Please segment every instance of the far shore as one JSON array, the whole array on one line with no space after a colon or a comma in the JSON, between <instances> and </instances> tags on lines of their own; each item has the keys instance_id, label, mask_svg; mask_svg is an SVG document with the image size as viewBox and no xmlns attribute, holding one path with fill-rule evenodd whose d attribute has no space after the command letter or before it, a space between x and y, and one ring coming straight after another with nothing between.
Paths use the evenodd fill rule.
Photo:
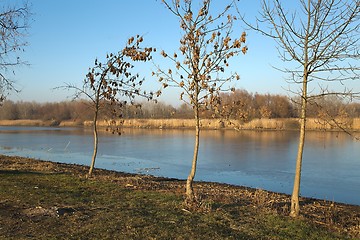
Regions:
<instances>
[{"instance_id":1,"label":"far shore","mask_svg":"<svg viewBox=\"0 0 360 240\"><path fill-rule=\"evenodd\" d=\"M223 130L227 129L244 130L295 130L299 129L299 120L294 118L285 118L283 119L254 119L249 122L243 123L236 120L229 120L223 121L219 119L201 119L201 125L202 129L219 129ZM192 119L125 119L122 124L118 120L114 126L118 126L120 125L125 128L138 128L161 129L191 129L195 127L195 121ZM326 121L321 119L309 118L307 121L307 130L332 131L340 131L345 129L349 131L353 131L357 132L360 131L360 118L346 119L337 119L336 123L333 121ZM53 126L66 127L91 127L93 124L92 120L83 122L71 120L63 121L49 120L45 121L41 120L33 120L24 119L20 120L0 120L0 126L40 126L49 127ZM98 121L98 127L107 127L111 126L110 122L105 120Z\"/></svg>"}]
</instances>

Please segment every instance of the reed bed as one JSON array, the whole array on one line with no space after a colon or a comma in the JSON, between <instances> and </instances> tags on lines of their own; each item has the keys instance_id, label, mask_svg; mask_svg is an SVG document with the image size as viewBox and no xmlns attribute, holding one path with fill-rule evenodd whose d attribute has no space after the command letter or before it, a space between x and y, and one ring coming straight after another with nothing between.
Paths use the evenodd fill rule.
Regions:
<instances>
[{"instance_id":1,"label":"reed bed","mask_svg":"<svg viewBox=\"0 0 360 240\"><path fill-rule=\"evenodd\" d=\"M250 130L298 130L300 125L299 119L291 118L286 118L282 119L254 119L249 122L243 123L237 120L201 119L201 125L202 129L235 129L239 130L243 129ZM122 125L122 127L128 128L179 129L188 129L195 128L195 119L126 119L122 121L119 120L114 122L105 120L98 121L98 126L103 127L114 126L118 126ZM307 130L314 130L323 131L321 130L338 131L344 129L351 131L360 131L360 118L340 118L336 119L336 123L334 120L326 120L315 118L308 118L306 124ZM0 126L59 126L63 127L80 126L85 126L87 127L92 126L93 122L91 121L80 122L71 120L62 122L52 121L32 120L25 119L21 120L0 120Z\"/></svg>"},{"instance_id":2,"label":"reed bed","mask_svg":"<svg viewBox=\"0 0 360 240\"><path fill-rule=\"evenodd\" d=\"M355 118L354 117L352 126L353 130L360 131L360 118Z\"/></svg>"},{"instance_id":3,"label":"reed bed","mask_svg":"<svg viewBox=\"0 0 360 240\"><path fill-rule=\"evenodd\" d=\"M0 120L0 125L3 126L42 126L44 125L44 121L40 120L35 120L23 119L21 120Z\"/></svg>"}]
</instances>

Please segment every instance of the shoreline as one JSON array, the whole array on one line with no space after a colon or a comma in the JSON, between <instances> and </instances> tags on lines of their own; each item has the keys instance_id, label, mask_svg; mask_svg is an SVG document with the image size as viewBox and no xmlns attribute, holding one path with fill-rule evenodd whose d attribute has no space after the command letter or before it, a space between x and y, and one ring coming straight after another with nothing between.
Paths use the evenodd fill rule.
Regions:
<instances>
[{"instance_id":1,"label":"shoreline","mask_svg":"<svg viewBox=\"0 0 360 240\"><path fill-rule=\"evenodd\" d=\"M260 212L273 213L284 217L288 216L290 201L290 195L258 189L221 183L196 181L194 187L196 193L208 209L205 211L216 212L220 211L225 206L237 205L250 208ZM320 226L325 227L332 231L345 233L356 238L360 236L360 206L356 205L346 204L311 198L300 197L301 211L301 219L311 222ZM184 196L185 190L185 180L171 178L157 177L149 175L124 173L119 171L108 170L95 168L94 172L94 176L91 181L112 183L117 185L121 188L129 189L126 191L152 191L173 194L177 196ZM61 163L22 157L0 155L0 174L18 173L23 175L27 173L31 174L42 173L53 175L68 174L76 178L85 180L85 176L88 170L88 166L82 165Z\"/></svg>"},{"instance_id":2,"label":"shoreline","mask_svg":"<svg viewBox=\"0 0 360 240\"><path fill-rule=\"evenodd\" d=\"M56 166L54 171L65 170L65 172L69 172L84 176L87 174L89 166L80 164L58 162L40 159L36 159L27 157L17 156L12 156L4 155L0 154L0 160L5 158L12 159L16 159L22 161L23 163L9 167L13 170L31 169L38 172L42 165L46 166L46 170L50 170L49 166L52 165ZM169 177L155 176L156 175L137 173L129 173L115 170L111 170L102 168L94 168L95 174L94 178L101 177L109 175L119 175L132 178L133 177L138 177L158 182L164 181L165 182L174 182L183 183L185 188L186 179L181 179ZM223 187L226 189L244 189L252 192L259 191L263 191L272 194L281 196L285 198L289 198L289 203L291 195L286 193L278 192L257 188L233 184L219 182L207 181L194 181L194 185L211 185ZM317 198L300 196L302 202L321 202L340 205L346 206L355 207L360 209L360 205L353 204L333 201L322 199ZM7 165L9 163L4 163L0 161L0 169ZM31 163L35 166L29 166L28 163Z\"/></svg>"},{"instance_id":3,"label":"shoreline","mask_svg":"<svg viewBox=\"0 0 360 240\"><path fill-rule=\"evenodd\" d=\"M2 169L6 166L9 165L11 170L15 170L17 171L26 169L28 170L30 169L34 171L44 171L43 166L45 166L45 171L49 171L53 168L54 172L64 171L70 173L75 173L81 176L85 177L88 171L89 166L80 164L73 164L69 163L55 162L47 160L30 158L26 157L16 156L12 156L4 155L0 154L0 160L3 160L4 158L16 160L21 163L19 165L15 164L16 165L9 164L9 162L0 162L0 169ZM134 173L130 173L114 170L105 169L101 168L94 168L94 178L101 178L105 176L118 175L123 177L136 178L136 177L146 179L157 182L176 182L184 184L184 190L185 188L186 179L182 179L167 177L161 177L149 174ZM289 194L262 189L258 188L248 187L240 185L231 184L218 182L206 181L194 181L195 185L201 186L204 185L210 185L223 187L225 189L241 189L246 190L251 192L262 191L272 194L281 196L285 198L289 198L289 203L291 195ZM360 209L360 205L338 202L330 201L330 200L307 197L300 196L302 202L321 202L340 205L346 206L355 207ZM34 165L29 167L29 164Z\"/></svg>"}]
</instances>

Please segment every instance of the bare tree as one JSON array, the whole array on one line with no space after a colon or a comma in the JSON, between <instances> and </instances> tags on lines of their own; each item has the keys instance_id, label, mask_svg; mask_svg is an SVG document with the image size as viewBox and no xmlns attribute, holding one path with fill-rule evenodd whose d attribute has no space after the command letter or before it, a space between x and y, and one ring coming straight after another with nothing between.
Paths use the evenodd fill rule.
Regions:
<instances>
[{"instance_id":1,"label":"bare tree","mask_svg":"<svg viewBox=\"0 0 360 240\"><path fill-rule=\"evenodd\" d=\"M292 63L292 68L279 69L285 73L290 74L289 81L300 85L300 133L293 191L291 199L291 207L290 216L295 217L299 216L300 210L299 199L301 172L303 153L305 142L305 128L307 116L307 106L318 98L327 95L340 95L351 98L358 94L353 89L347 88L346 83L359 79L359 33L360 27L359 20L360 0L299 0L300 6L292 11L287 10L284 3L279 0L267 1L263 0L261 17L255 26L248 24L250 27L275 40L277 44L279 56L283 61ZM338 92L330 91L330 86L335 83L339 83L344 86L344 90Z\"/></svg>"},{"instance_id":2,"label":"bare tree","mask_svg":"<svg viewBox=\"0 0 360 240\"><path fill-rule=\"evenodd\" d=\"M197 164L200 136L200 111L210 106L219 100L218 96L219 92L230 90L229 82L240 79L238 73L225 73L225 68L229 66L230 58L237 56L240 52L246 53L247 47L242 46L245 41L246 33L241 33L233 38L233 26L236 19L229 13L234 3L232 2L216 15L211 14L213 1L209 0L198 1L178 0L172 1L163 1L166 7L179 19L182 32L182 37L180 40L180 52L169 54L164 51L161 52L162 56L172 61L175 67L168 69L163 69L159 67L155 74L159 77L159 81L163 83L163 88L172 87L177 87L183 89L179 98L192 107L196 124L194 150L191 171L187 178L186 191L186 197L189 202L195 201L195 196L193 190L193 181L195 176ZM194 6L196 2L199 6Z\"/></svg>"},{"instance_id":3,"label":"bare tree","mask_svg":"<svg viewBox=\"0 0 360 240\"><path fill-rule=\"evenodd\" d=\"M29 5L25 3L23 6L19 6L12 4L4 5L1 7L0 18L0 102L2 102L6 97L9 91L13 90L18 91L14 86L14 82L9 76L9 72L14 73L14 67L24 64L25 62L21 60L20 53L24 51L24 49L27 45L26 38L29 27L29 19L31 15Z\"/></svg>"},{"instance_id":4,"label":"bare tree","mask_svg":"<svg viewBox=\"0 0 360 240\"><path fill-rule=\"evenodd\" d=\"M106 111L110 111L113 116L122 117L121 109L128 103L133 104L136 96L140 96L149 99L153 99L153 93L140 90L144 79L139 79L140 75L131 73L131 69L134 67L132 62L137 61L145 62L151 59L151 54L154 49L152 48L141 48L139 44L143 41L143 37L137 36L136 38L132 37L128 40L126 47L121 51L116 54L107 54L104 64L95 59L94 67L90 68L83 83L82 89L71 83L59 88L72 89L76 91L74 98L79 98L83 96L90 100L91 108L94 114L93 119L94 150L90 167L88 177L92 176L98 149L98 136L97 123L100 111L106 108ZM109 110L109 105L112 106Z\"/></svg>"}]
</instances>

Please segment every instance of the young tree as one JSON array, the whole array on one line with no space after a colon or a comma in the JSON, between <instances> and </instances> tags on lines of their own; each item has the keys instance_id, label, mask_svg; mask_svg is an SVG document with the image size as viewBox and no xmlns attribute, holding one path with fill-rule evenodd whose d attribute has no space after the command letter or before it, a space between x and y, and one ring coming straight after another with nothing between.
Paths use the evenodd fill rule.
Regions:
<instances>
[{"instance_id":1,"label":"young tree","mask_svg":"<svg viewBox=\"0 0 360 240\"><path fill-rule=\"evenodd\" d=\"M19 53L23 52L26 45L27 47L27 43L25 40L29 26L28 22L31 15L29 8L29 5L25 4L23 6L19 7L13 4L6 5L6 4L1 7L0 14L0 103L5 99L8 92L13 90L17 91L14 86L14 82L8 75L8 71L13 72L15 67L24 64L20 57Z\"/></svg>"},{"instance_id":2,"label":"young tree","mask_svg":"<svg viewBox=\"0 0 360 240\"><path fill-rule=\"evenodd\" d=\"M276 41L280 57L283 61L292 63L292 68L282 69L286 73L290 73L290 81L300 85L300 133L293 191L291 199L291 207L290 216L295 217L299 216L300 209L299 200L301 171L305 138L305 128L307 116L307 105L318 98L327 95L340 95L354 98L355 91L345 87L343 92L331 92L328 87L333 83L339 83L345 85L347 81L358 79L360 69L358 64L359 54L359 30L360 0L300 0L297 10L290 11L285 8L285 4L278 0L267 1L263 0L261 18L257 20L257 25L251 27ZM268 25L268 29L258 25L262 23Z\"/></svg>"},{"instance_id":3,"label":"young tree","mask_svg":"<svg viewBox=\"0 0 360 240\"><path fill-rule=\"evenodd\" d=\"M187 178L186 189L186 197L189 202L195 201L193 189L193 182L196 171L200 137L200 111L214 103L219 99L218 95L220 91L226 91L230 90L228 83L239 78L238 73L225 73L225 68L229 66L230 59L236 56L240 53L246 53L247 47L242 46L245 42L246 34L244 33L234 36L233 29L234 21L237 19L229 13L234 3L232 2L216 15L211 14L213 1L209 0L204 0L200 1L199 6L193 6L199 1L179 0L163 1L166 7L179 19L182 32L182 37L180 40L180 52L169 54L164 51L161 52L162 56L170 60L174 64L174 68L164 69L158 67L157 75L164 88L171 86L183 89L179 98L192 107L196 124L194 150L191 171Z\"/></svg>"},{"instance_id":4,"label":"young tree","mask_svg":"<svg viewBox=\"0 0 360 240\"><path fill-rule=\"evenodd\" d=\"M132 37L128 40L126 47L121 51L116 54L107 54L104 64L95 59L94 67L90 68L83 83L82 88L69 84L60 88L73 89L76 91L75 98L79 98L84 95L89 101L90 99L91 108L94 114L93 120L94 149L88 177L92 176L98 149L98 138L97 123L100 111L106 108L107 111L111 110L112 116L118 115L120 117L122 116L121 109L128 103L133 104L136 96L140 96L149 99L153 99L153 92L148 93L141 90L141 86L144 80L145 79L139 79L140 75L131 73L131 69L134 67L132 62L137 61L145 62L151 59L151 54L154 49L152 48L141 48L140 45L144 38L138 35L136 38ZM109 105L113 107L109 110Z\"/></svg>"}]
</instances>

